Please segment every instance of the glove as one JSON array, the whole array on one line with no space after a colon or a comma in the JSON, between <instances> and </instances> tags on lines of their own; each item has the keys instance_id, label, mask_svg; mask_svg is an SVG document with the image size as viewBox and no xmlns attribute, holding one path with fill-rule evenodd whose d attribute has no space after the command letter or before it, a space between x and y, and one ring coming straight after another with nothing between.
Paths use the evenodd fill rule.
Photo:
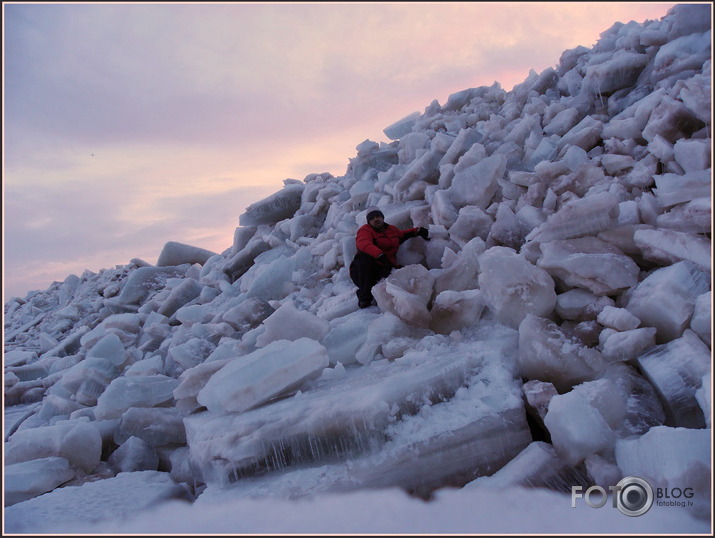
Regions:
<instances>
[{"instance_id":1,"label":"glove","mask_svg":"<svg viewBox=\"0 0 715 538\"><path fill-rule=\"evenodd\" d=\"M392 264L385 254L384 253L379 255L376 259L380 264L385 265L392 266Z\"/></svg>"},{"instance_id":2,"label":"glove","mask_svg":"<svg viewBox=\"0 0 715 538\"><path fill-rule=\"evenodd\" d=\"M428 236L428 229L424 228L425 227L420 227L417 232L417 235L428 241L431 239Z\"/></svg>"}]
</instances>

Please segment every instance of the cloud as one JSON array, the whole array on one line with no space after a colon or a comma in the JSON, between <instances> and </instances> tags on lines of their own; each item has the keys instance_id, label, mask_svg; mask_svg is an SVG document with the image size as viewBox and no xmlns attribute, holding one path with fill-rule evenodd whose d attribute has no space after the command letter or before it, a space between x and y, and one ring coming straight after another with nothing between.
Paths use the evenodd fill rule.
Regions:
<instances>
[{"instance_id":1,"label":"cloud","mask_svg":"<svg viewBox=\"0 0 715 538\"><path fill-rule=\"evenodd\" d=\"M662 17L672 4L577 2L558 3L406 2L402 3L132 3L4 4L4 92L5 278L11 280L49 274L46 268L74 272L106 263L125 263L133 257L155 259L166 240L182 241L215 251L231 245L233 230L246 206L282 188L283 178L300 179L315 171L342 175L358 144L366 139L385 141L384 127L460 90L499 82L506 91L524 80L532 68L539 72L558 63L562 51L580 45L591 46L614 21Z\"/></svg>"}]
</instances>

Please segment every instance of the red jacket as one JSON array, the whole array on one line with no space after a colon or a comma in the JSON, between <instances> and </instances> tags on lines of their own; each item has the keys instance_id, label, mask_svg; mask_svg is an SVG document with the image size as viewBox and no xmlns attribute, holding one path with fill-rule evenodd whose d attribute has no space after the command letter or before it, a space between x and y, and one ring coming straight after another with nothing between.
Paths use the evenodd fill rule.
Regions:
<instances>
[{"instance_id":1,"label":"red jacket","mask_svg":"<svg viewBox=\"0 0 715 538\"><path fill-rule=\"evenodd\" d=\"M356 235L356 243L357 249L375 258L384 253L393 265L397 265L396 255L400 244L406 240L417 235L418 228L413 228L401 230L392 225L386 224L382 231L377 231L368 224L366 224L360 227Z\"/></svg>"}]
</instances>

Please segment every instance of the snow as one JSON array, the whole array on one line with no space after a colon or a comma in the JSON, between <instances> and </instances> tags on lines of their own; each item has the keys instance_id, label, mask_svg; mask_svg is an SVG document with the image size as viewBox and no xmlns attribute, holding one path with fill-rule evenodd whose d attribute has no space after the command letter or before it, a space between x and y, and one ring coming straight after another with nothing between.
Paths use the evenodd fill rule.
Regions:
<instances>
[{"instance_id":1,"label":"snow","mask_svg":"<svg viewBox=\"0 0 715 538\"><path fill-rule=\"evenodd\" d=\"M246 208L224 253L168 241L155 267L137 258L120 267L70 276L46 290L7 300L4 310L4 530L9 533L261 534L266 533L442 534L565 533L664 534L711 533L712 456L710 14L708 5L676 5L663 20L613 25L594 47L565 51L558 66L529 76L509 93L499 86L465 89L393 123L383 130L390 142L360 141L343 177L314 173L302 180L286 179L280 191ZM373 288L377 305L359 310L349 271L357 230L370 207L379 207L393 226L429 228L430 241L412 237L399 248L397 269ZM598 509L586 503L588 488L612 488L631 475L648 481L654 492L653 506L643 515L630 517L609 503Z\"/></svg>"}]
</instances>

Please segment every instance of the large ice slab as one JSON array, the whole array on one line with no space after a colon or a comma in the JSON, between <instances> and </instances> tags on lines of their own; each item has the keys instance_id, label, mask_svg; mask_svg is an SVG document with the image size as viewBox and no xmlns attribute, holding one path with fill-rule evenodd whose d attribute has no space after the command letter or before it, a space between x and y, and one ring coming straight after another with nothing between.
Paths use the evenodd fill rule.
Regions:
<instances>
[{"instance_id":1,"label":"large ice slab","mask_svg":"<svg viewBox=\"0 0 715 538\"><path fill-rule=\"evenodd\" d=\"M199 403L216 412L241 412L257 406L285 392L299 388L302 383L319 376L323 369L329 365L326 348L314 340L307 338L300 338L293 341L287 340L277 340L247 355L232 360L212 376L198 394L197 399Z\"/></svg>"},{"instance_id":2,"label":"large ice slab","mask_svg":"<svg viewBox=\"0 0 715 538\"><path fill-rule=\"evenodd\" d=\"M457 345L429 344L431 336L400 359L374 361L366 366L347 369L344 376L322 382L313 389L240 414L226 414L209 412L194 414L185 419L188 443L194 462L207 482L226 482L251 473L260 468L281 469L287 465L320 461L324 463L378 449L384 444L386 429L419 412L421 408L449 400L466 384L476 384L472 392L464 395L464 404L472 408L480 403L471 399L478 394L485 405L480 413L489 414L505 405L518 407L522 405L518 386L513 397L506 398L515 374L516 333L500 326L490 326L473 340ZM426 428L426 416L409 423L415 428ZM474 421L481 414L459 415L459 420ZM424 436L430 436L429 430L425 429ZM477 343L486 338L484 346ZM455 414L449 421L458 420Z\"/></svg>"}]
</instances>

